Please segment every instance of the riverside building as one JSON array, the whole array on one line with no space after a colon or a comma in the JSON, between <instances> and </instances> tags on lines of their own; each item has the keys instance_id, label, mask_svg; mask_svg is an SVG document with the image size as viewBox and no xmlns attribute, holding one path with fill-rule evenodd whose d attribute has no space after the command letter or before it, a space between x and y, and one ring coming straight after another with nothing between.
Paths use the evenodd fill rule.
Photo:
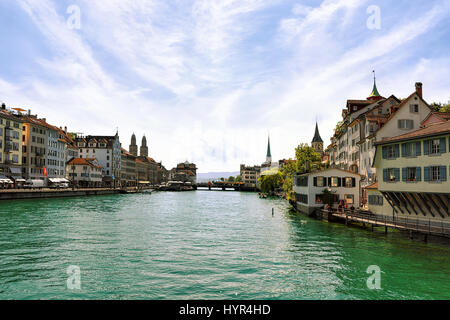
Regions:
<instances>
[{"instance_id":1,"label":"riverside building","mask_svg":"<svg viewBox=\"0 0 450 320\"><path fill-rule=\"evenodd\" d=\"M376 143L375 166L377 170L378 181L376 185L369 186L369 210L376 213L389 215L396 214L402 216L413 216L418 219L433 220L448 220L450 216L450 184L449 180L450 150L450 121L441 121L402 135L385 139Z\"/></svg>"},{"instance_id":2,"label":"riverside building","mask_svg":"<svg viewBox=\"0 0 450 320\"><path fill-rule=\"evenodd\" d=\"M118 131L115 136L87 136L85 137L81 136L76 138L75 141L79 150L80 158L89 159L97 158L98 164L102 167L103 183L107 186L117 186L120 182L121 158L121 146Z\"/></svg>"},{"instance_id":3,"label":"riverside building","mask_svg":"<svg viewBox=\"0 0 450 320\"><path fill-rule=\"evenodd\" d=\"M316 210L324 207L324 189L329 190L333 197L333 206L337 207L339 201L344 201L350 209L351 206L358 208L360 204L360 185L361 175L335 168L329 168L329 169L294 175L294 184L293 191L295 192L296 206L297 210L308 214L312 214Z\"/></svg>"},{"instance_id":4,"label":"riverside building","mask_svg":"<svg viewBox=\"0 0 450 320\"><path fill-rule=\"evenodd\" d=\"M68 179L75 185L79 187L100 187L102 184L102 171L103 167L98 163L97 159L93 158L72 158L67 164Z\"/></svg>"},{"instance_id":5,"label":"riverside building","mask_svg":"<svg viewBox=\"0 0 450 320\"><path fill-rule=\"evenodd\" d=\"M22 126L23 122L12 114L10 110L7 110L6 105L2 103L0 111L0 179L9 184L14 183L16 184L22 182L22 160L23 160L21 136L22 136Z\"/></svg>"},{"instance_id":6,"label":"riverside building","mask_svg":"<svg viewBox=\"0 0 450 320\"><path fill-rule=\"evenodd\" d=\"M377 172L373 162L375 151L375 143L389 137L396 136L418 129L423 121L428 117L432 110L428 104L423 98L422 89L422 83L416 83L414 92L402 101L393 95L388 98L383 97L378 93L375 78L372 94L365 100L347 100L347 108L343 110L343 121L339 123L331 140L331 145L327 148L331 166L363 175L364 179L361 184L363 188L377 181ZM363 191L363 200L367 200L367 194Z\"/></svg>"}]
</instances>

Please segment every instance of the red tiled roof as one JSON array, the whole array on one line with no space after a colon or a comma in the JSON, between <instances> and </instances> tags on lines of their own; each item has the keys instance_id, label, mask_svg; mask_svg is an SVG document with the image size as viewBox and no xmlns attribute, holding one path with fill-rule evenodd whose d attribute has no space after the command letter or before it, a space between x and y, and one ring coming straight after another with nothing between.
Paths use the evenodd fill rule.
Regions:
<instances>
[{"instance_id":1,"label":"red tiled roof","mask_svg":"<svg viewBox=\"0 0 450 320\"><path fill-rule=\"evenodd\" d=\"M81 158L74 158L68 162L68 165L82 165L86 166L99 167L101 168L101 166L96 166L89 161L89 159ZM96 158L92 159L90 160L92 161Z\"/></svg>"},{"instance_id":2,"label":"red tiled roof","mask_svg":"<svg viewBox=\"0 0 450 320\"><path fill-rule=\"evenodd\" d=\"M429 137L442 135L450 133L450 120L445 122L432 124L426 127L401 135L395 137L387 138L383 140L376 143L376 145L386 144L389 143L415 139Z\"/></svg>"}]
</instances>

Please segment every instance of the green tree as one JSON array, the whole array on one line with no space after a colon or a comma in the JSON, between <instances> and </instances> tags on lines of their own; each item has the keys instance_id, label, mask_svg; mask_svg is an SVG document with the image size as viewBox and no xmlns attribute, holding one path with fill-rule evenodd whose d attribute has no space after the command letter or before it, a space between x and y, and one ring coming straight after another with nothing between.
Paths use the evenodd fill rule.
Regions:
<instances>
[{"instance_id":1,"label":"green tree","mask_svg":"<svg viewBox=\"0 0 450 320\"><path fill-rule=\"evenodd\" d=\"M441 112L445 112L450 113L450 102L445 105L443 105L439 111Z\"/></svg>"},{"instance_id":2,"label":"green tree","mask_svg":"<svg viewBox=\"0 0 450 320\"><path fill-rule=\"evenodd\" d=\"M241 176L239 175L237 175L235 179L235 182L241 182L242 180Z\"/></svg>"},{"instance_id":3,"label":"green tree","mask_svg":"<svg viewBox=\"0 0 450 320\"><path fill-rule=\"evenodd\" d=\"M438 102L434 102L430 104L432 111L437 112L450 112L450 101L448 101L447 104L442 103Z\"/></svg>"},{"instance_id":4,"label":"green tree","mask_svg":"<svg viewBox=\"0 0 450 320\"><path fill-rule=\"evenodd\" d=\"M300 172L305 172L306 170L306 163L308 160L310 164L310 168L311 170L315 166L320 169L321 163L321 156L319 153L315 152L314 148L302 143L296 149L297 171Z\"/></svg>"},{"instance_id":5,"label":"green tree","mask_svg":"<svg viewBox=\"0 0 450 320\"><path fill-rule=\"evenodd\" d=\"M236 179L232 176L231 175L228 179L228 182L234 182L235 180Z\"/></svg>"},{"instance_id":6,"label":"green tree","mask_svg":"<svg viewBox=\"0 0 450 320\"><path fill-rule=\"evenodd\" d=\"M297 170L297 166L296 161L289 159L287 163L283 166L281 173L283 177L283 189L286 194L286 199L289 200L294 200L295 198L295 194L293 191L293 183L294 175L296 174Z\"/></svg>"},{"instance_id":7,"label":"green tree","mask_svg":"<svg viewBox=\"0 0 450 320\"><path fill-rule=\"evenodd\" d=\"M283 181L283 177L280 171L279 171L275 174L261 175L259 179L261 191L265 193L269 193L274 191L282 185Z\"/></svg>"},{"instance_id":8,"label":"green tree","mask_svg":"<svg viewBox=\"0 0 450 320\"><path fill-rule=\"evenodd\" d=\"M220 181L224 182L225 180L226 179L222 177L221 179L220 177Z\"/></svg>"}]
</instances>

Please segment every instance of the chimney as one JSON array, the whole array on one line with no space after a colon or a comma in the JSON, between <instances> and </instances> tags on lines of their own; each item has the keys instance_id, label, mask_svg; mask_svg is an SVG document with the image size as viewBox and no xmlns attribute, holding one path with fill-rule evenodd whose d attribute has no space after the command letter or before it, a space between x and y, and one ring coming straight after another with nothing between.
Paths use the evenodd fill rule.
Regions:
<instances>
[{"instance_id":1,"label":"chimney","mask_svg":"<svg viewBox=\"0 0 450 320\"><path fill-rule=\"evenodd\" d=\"M6 108L6 104L4 103L2 103L1 108L3 110L7 109Z\"/></svg>"},{"instance_id":2,"label":"chimney","mask_svg":"<svg viewBox=\"0 0 450 320\"><path fill-rule=\"evenodd\" d=\"M28 116L31 116L31 110L29 108L28 112Z\"/></svg>"},{"instance_id":3,"label":"chimney","mask_svg":"<svg viewBox=\"0 0 450 320\"><path fill-rule=\"evenodd\" d=\"M64 127L64 132L67 133L67 126Z\"/></svg>"},{"instance_id":4,"label":"chimney","mask_svg":"<svg viewBox=\"0 0 450 320\"><path fill-rule=\"evenodd\" d=\"M416 90L416 92L422 99L423 95L422 88L422 83L420 82L416 82L415 86Z\"/></svg>"}]
</instances>

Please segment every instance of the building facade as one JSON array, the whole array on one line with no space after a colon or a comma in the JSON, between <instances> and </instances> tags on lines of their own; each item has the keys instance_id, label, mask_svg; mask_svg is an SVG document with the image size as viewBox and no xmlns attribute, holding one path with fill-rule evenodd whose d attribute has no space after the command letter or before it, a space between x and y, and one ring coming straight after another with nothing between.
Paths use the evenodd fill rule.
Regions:
<instances>
[{"instance_id":1,"label":"building facade","mask_svg":"<svg viewBox=\"0 0 450 320\"><path fill-rule=\"evenodd\" d=\"M243 164L241 164L240 168L240 172L241 180L244 184L245 188L246 187L256 188L258 185L258 180L260 176L261 172L261 166L247 166Z\"/></svg>"},{"instance_id":2,"label":"building facade","mask_svg":"<svg viewBox=\"0 0 450 320\"><path fill-rule=\"evenodd\" d=\"M396 137L387 138L376 143L375 167L377 168L378 182L377 189L371 192L375 195L382 195L385 202L383 210L369 203L369 210L391 215L393 213L402 216L412 215L416 218L428 220L448 220L450 216L450 183L449 178L450 166L450 121L439 122ZM387 210L387 203L391 208Z\"/></svg>"},{"instance_id":3,"label":"building facade","mask_svg":"<svg viewBox=\"0 0 450 320\"><path fill-rule=\"evenodd\" d=\"M6 109L6 105L2 104L0 111L0 177L5 178L10 178L14 181L22 178L22 162L23 158L21 137L22 139L22 121Z\"/></svg>"},{"instance_id":4,"label":"building facade","mask_svg":"<svg viewBox=\"0 0 450 320\"><path fill-rule=\"evenodd\" d=\"M103 169L95 158L90 159L82 158L72 158L67 164L66 170L67 174L67 178L74 186L81 187L98 187L102 186L102 171Z\"/></svg>"},{"instance_id":5,"label":"building facade","mask_svg":"<svg viewBox=\"0 0 450 320\"><path fill-rule=\"evenodd\" d=\"M296 199L296 208L300 211L308 214L312 214L316 210L324 207L324 189L329 190L333 195L334 206L337 206L338 202L342 200L350 207L360 208L360 185L361 175L335 168L331 168L325 170L299 174L294 177L294 185L293 189Z\"/></svg>"},{"instance_id":6,"label":"building facade","mask_svg":"<svg viewBox=\"0 0 450 320\"><path fill-rule=\"evenodd\" d=\"M120 183L121 161L121 146L118 133L114 136L94 136L78 137L75 139L79 152L80 158L89 159L96 158L99 164L102 168L103 182L106 186L118 186Z\"/></svg>"}]
</instances>

